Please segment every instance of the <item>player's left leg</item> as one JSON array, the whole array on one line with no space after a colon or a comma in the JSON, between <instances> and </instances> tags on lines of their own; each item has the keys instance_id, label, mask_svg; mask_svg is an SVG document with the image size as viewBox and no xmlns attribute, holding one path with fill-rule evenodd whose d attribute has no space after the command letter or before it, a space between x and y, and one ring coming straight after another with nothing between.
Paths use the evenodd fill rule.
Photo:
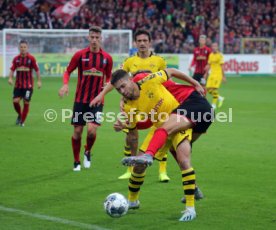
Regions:
<instances>
[{"instance_id":1,"label":"player's left leg","mask_svg":"<svg viewBox=\"0 0 276 230\"><path fill-rule=\"evenodd\" d=\"M183 214L179 220L185 222L190 221L196 218L195 203L195 197L196 179L195 172L192 166L191 167L190 156L191 151L190 140L186 139L183 141L177 146L176 151L176 155L177 161L180 167L182 176L182 180L183 188L186 200L186 206L184 211L182 212Z\"/></svg>"},{"instance_id":2,"label":"player's left leg","mask_svg":"<svg viewBox=\"0 0 276 230\"><path fill-rule=\"evenodd\" d=\"M90 168L91 164L91 150L96 140L96 135L97 129L99 125L95 123L87 123L87 133L85 149L84 156L84 160L83 165L84 163L84 168Z\"/></svg>"},{"instance_id":3,"label":"player's left leg","mask_svg":"<svg viewBox=\"0 0 276 230\"><path fill-rule=\"evenodd\" d=\"M128 189L128 193L129 209L138 209L140 205L139 199L140 189L144 182L144 180L146 173L146 166L144 165L135 165L131 174L131 176L129 179Z\"/></svg>"},{"instance_id":4,"label":"player's left leg","mask_svg":"<svg viewBox=\"0 0 276 230\"><path fill-rule=\"evenodd\" d=\"M127 133L126 134L124 150L124 152L123 152L125 157L131 157L130 142L129 130L128 129L124 129L123 132ZM132 166L128 166L126 172L117 178L120 179L129 179L131 177L131 173L133 168Z\"/></svg>"},{"instance_id":5,"label":"player's left leg","mask_svg":"<svg viewBox=\"0 0 276 230\"><path fill-rule=\"evenodd\" d=\"M96 140L96 135L97 129L101 124L102 119L102 115L103 105L101 105L91 108L90 109L89 104L86 104L84 110L85 110L83 119L87 122L87 133L85 149L84 155L84 159L83 164L84 164L84 168L90 168L91 164L91 150ZM88 114L88 118L87 116Z\"/></svg>"},{"instance_id":6,"label":"player's left leg","mask_svg":"<svg viewBox=\"0 0 276 230\"><path fill-rule=\"evenodd\" d=\"M26 89L25 92L24 99L23 97L24 105L22 113L20 125L23 126L29 112L29 108L32 94L33 90L31 89Z\"/></svg>"}]
</instances>

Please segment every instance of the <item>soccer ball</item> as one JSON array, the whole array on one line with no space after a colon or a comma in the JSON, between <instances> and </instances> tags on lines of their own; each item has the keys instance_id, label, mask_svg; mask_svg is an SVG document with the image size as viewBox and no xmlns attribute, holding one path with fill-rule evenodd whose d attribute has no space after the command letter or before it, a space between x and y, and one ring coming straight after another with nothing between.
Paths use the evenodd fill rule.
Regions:
<instances>
[{"instance_id":1,"label":"soccer ball","mask_svg":"<svg viewBox=\"0 0 276 230\"><path fill-rule=\"evenodd\" d=\"M122 195L118 193L113 193L109 195L108 195L105 200L104 203L104 208L106 212L109 216L117 218L122 216L126 214L128 210L128 202L126 198Z\"/></svg>"}]
</instances>

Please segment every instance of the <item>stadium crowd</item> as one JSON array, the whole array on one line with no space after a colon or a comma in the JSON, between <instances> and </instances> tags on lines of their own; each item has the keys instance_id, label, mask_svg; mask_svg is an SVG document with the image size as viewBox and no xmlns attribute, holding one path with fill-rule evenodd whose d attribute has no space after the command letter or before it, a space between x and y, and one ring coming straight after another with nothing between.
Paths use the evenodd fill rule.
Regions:
<instances>
[{"instance_id":1,"label":"stadium crowd","mask_svg":"<svg viewBox=\"0 0 276 230\"><path fill-rule=\"evenodd\" d=\"M154 50L158 53L191 53L196 45L200 34L206 34L208 38L207 43L219 40L219 0L194 1L186 0L109 0L105 1L99 0L88 0L75 17L65 26L61 19L57 19L50 14L55 8L53 7L45 9L44 1L39 1L26 13L18 17L14 17L13 8L19 0L0 0L1 15L0 18L0 29L7 28L30 28L47 29L51 27L57 29L65 28L72 29L84 29L88 28L92 25L98 25L105 29L129 29L146 28L152 33ZM225 10L225 22L224 53L240 53L242 43L241 38L245 37L249 37L253 38L257 37L276 38L276 0L227 0ZM249 41L244 44L244 53L269 53L269 42L263 41L253 42Z\"/></svg>"}]
</instances>

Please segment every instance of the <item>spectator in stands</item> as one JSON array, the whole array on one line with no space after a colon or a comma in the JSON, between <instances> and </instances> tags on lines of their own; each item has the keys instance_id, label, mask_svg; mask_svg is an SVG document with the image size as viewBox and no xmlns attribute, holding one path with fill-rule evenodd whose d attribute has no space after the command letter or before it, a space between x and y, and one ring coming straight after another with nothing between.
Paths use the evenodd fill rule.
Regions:
<instances>
[{"instance_id":1,"label":"spectator in stands","mask_svg":"<svg viewBox=\"0 0 276 230\"><path fill-rule=\"evenodd\" d=\"M210 42L219 41L219 7L218 0L209 0L205 1L173 0L168 1L164 0L148 0L144 1L140 0L109 0L105 1L97 0L88 0L75 17L65 26L62 21L51 16L48 18L43 1L38 0L34 6L26 13L14 18L13 8L20 0L0 0L1 15L0 18L0 29L7 28L40 28L45 29L49 28L60 29L86 29L95 24L100 26L105 29L129 29L136 30L139 28L144 28L150 31L153 36L153 44L156 51L164 53L172 52L175 53L191 53L198 40L199 34L206 34L211 40ZM224 53L240 53L242 37L276 37L276 4L274 0L264 0L260 1L254 0L248 1L236 0L226 1L225 24L225 34L224 39L225 45L225 49ZM253 46L253 52L251 48L247 52L260 53L266 53L270 52L265 43L255 42L248 46ZM50 6L48 10L50 15L56 7Z\"/></svg>"}]
</instances>

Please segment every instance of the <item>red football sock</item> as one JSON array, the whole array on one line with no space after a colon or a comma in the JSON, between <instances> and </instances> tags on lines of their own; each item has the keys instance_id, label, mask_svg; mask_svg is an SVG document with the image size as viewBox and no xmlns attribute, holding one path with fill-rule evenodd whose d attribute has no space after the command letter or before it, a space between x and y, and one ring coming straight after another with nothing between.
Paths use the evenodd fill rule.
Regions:
<instances>
[{"instance_id":1,"label":"red football sock","mask_svg":"<svg viewBox=\"0 0 276 230\"><path fill-rule=\"evenodd\" d=\"M21 108L19 103L17 102L13 102L14 108L16 112L17 112L20 117L21 117Z\"/></svg>"},{"instance_id":2,"label":"red football sock","mask_svg":"<svg viewBox=\"0 0 276 230\"><path fill-rule=\"evenodd\" d=\"M91 151L92 146L93 146L96 139L96 133L92 138L88 136L87 135L86 141L85 150L89 152Z\"/></svg>"},{"instance_id":3,"label":"red football sock","mask_svg":"<svg viewBox=\"0 0 276 230\"><path fill-rule=\"evenodd\" d=\"M74 161L76 162L80 162L80 155L81 143L81 139L77 140L72 137L72 146L74 157Z\"/></svg>"},{"instance_id":4,"label":"red football sock","mask_svg":"<svg viewBox=\"0 0 276 230\"><path fill-rule=\"evenodd\" d=\"M149 154L153 156L154 157L157 152L166 142L166 141L168 134L166 130L162 128L157 128L152 138L146 151L146 154Z\"/></svg>"},{"instance_id":5,"label":"red football sock","mask_svg":"<svg viewBox=\"0 0 276 230\"><path fill-rule=\"evenodd\" d=\"M22 114L21 121L23 124L28 114L29 110L29 104L28 103L24 103L23 111Z\"/></svg>"}]
</instances>

